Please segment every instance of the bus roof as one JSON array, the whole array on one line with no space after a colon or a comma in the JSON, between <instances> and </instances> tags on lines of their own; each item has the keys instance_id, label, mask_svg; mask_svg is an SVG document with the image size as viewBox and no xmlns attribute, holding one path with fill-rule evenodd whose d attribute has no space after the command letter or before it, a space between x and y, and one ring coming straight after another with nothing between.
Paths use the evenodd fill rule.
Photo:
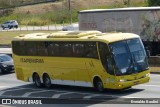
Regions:
<instances>
[{"instance_id":1,"label":"bus roof","mask_svg":"<svg viewBox=\"0 0 160 107\"><path fill-rule=\"evenodd\" d=\"M160 10L160 7L129 7L127 8L120 8L106 9L92 9L79 11L80 15L82 13L89 13L102 12L114 12L127 11L147 11L156 10Z\"/></svg>"},{"instance_id":2,"label":"bus roof","mask_svg":"<svg viewBox=\"0 0 160 107\"><path fill-rule=\"evenodd\" d=\"M57 31L59 32L49 33L38 33L26 34L15 37L14 42L15 40L32 41L105 41L109 43L110 42L114 42L126 39L137 38L139 38L139 36L135 34L129 33L114 33L116 32L110 33L102 33L99 31Z\"/></svg>"}]
</instances>

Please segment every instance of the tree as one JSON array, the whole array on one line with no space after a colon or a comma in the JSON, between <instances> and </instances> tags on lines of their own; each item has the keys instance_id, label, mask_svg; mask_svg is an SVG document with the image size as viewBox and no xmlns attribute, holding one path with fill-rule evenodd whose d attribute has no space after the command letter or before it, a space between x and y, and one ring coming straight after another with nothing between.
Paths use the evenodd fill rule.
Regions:
<instances>
[{"instance_id":1,"label":"tree","mask_svg":"<svg viewBox=\"0 0 160 107\"><path fill-rule=\"evenodd\" d=\"M148 0L148 5L151 6L160 6L160 0Z\"/></svg>"}]
</instances>

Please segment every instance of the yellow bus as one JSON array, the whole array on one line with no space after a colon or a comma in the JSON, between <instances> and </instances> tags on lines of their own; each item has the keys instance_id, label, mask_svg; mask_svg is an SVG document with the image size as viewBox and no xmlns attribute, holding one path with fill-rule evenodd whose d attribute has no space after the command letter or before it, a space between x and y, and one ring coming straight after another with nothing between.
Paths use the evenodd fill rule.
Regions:
<instances>
[{"instance_id":1,"label":"yellow bus","mask_svg":"<svg viewBox=\"0 0 160 107\"><path fill-rule=\"evenodd\" d=\"M139 36L135 34L127 33L102 33L98 31L60 31L52 33L36 33L17 36L12 42L12 47L14 64L15 68L17 79L28 82L32 82L38 87L44 86L50 88L52 84L69 85L75 86L94 87L97 91L102 91L107 88L108 89L125 89L135 85L145 83L149 81L150 77L146 51Z\"/></svg>"}]
</instances>

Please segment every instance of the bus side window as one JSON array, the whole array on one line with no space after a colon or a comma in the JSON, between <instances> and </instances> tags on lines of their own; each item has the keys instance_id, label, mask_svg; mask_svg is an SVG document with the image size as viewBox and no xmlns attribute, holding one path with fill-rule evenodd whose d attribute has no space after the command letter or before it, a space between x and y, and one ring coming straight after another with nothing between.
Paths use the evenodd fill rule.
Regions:
<instances>
[{"instance_id":1,"label":"bus side window","mask_svg":"<svg viewBox=\"0 0 160 107\"><path fill-rule=\"evenodd\" d=\"M33 56L37 55L37 51L35 50L37 50L36 45L36 43L32 41L29 41L25 42L25 45L27 50L25 54L28 55Z\"/></svg>"},{"instance_id":2,"label":"bus side window","mask_svg":"<svg viewBox=\"0 0 160 107\"><path fill-rule=\"evenodd\" d=\"M13 45L12 43L13 47L16 47L14 48L13 49L13 53L19 55L25 55L27 53L25 51L26 47L24 43L24 41L16 42L18 41L13 41Z\"/></svg>"},{"instance_id":3,"label":"bus side window","mask_svg":"<svg viewBox=\"0 0 160 107\"><path fill-rule=\"evenodd\" d=\"M49 57L50 56L54 56L55 52L53 51L55 50L54 47L55 44L52 42L48 42L48 48L47 46L48 52Z\"/></svg>"},{"instance_id":4,"label":"bus side window","mask_svg":"<svg viewBox=\"0 0 160 107\"><path fill-rule=\"evenodd\" d=\"M85 55L83 56L90 58L94 58L98 59L98 55L97 50L96 42L87 42L89 43L85 43Z\"/></svg>"},{"instance_id":5,"label":"bus side window","mask_svg":"<svg viewBox=\"0 0 160 107\"><path fill-rule=\"evenodd\" d=\"M99 50L100 58L101 61L103 66L108 73L110 74L114 74L114 71L111 58L109 51L109 49L107 45L107 44L99 42L98 45Z\"/></svg>"},{"instance_id":6,"label":"bus side window","mask_svg":"<svg viewBox=\"0 0 160 107\"><path fill-rule=\"evenodd\" d=\"M75 43L73 47L73 53L75 57L82 57L84 53L84 43Z\"/></svg>"},{"instance_id":7,"label":"bus side window","mask_svg":"<svg viewBox=\"0 0 160 107\"><path fill-rule=\"evenodd\" d=\"M45 48L46 50L45 46L45 42L37 42L38 46L37 44L37 52L38 56L47 56L48 54L48 52L46 52Z\"/></svg>"},{"instance_id":8,"label":"bus side window","mask_svg":"<svg viewBox=\"0 0 160 107\"><path fill-rule=\"evenodd\" d=\"M68 42L62 42L60 48L60 55L63 57L72 57L73 55L72 43Z\"/></svg>"}]
</instances>

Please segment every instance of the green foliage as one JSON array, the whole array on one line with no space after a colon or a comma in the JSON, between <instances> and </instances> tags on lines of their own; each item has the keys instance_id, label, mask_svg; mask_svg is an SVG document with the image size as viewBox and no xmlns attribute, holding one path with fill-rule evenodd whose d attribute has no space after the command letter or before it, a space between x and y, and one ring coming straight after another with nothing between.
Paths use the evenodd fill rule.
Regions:
<instances>
[{"instance_id":1,"label":"green foliage","mask_svg":"<svg viewBox=\"0 0 160 107\"><path fill-rule=\"evenodd\" d=\"M63 9L61 8L58 9L53 11L49 11L44 13L38 13L38 12L33 14L29 13L18 13L10 12L9 14L5 15L0 15L3 17L0 17L0 23L2 23L8 20L16 20L18 21L20 25L29 25L40 26L53 24L57 23L58 24L62 24L63 22L66 23L70 23L70 13L67 6L68 5L67 2ZM93 6L89 8L82 8L84 7L80 8L80 7L71 8L72 16L72 22L77 22L78 20L78 11L88 9L94 9L98 8L102 9L113 8L117 8L126 7L126 5L122 4L117 4L119 3L111 5L103 6L105 5L101 6L94 6L93 8ZM146 6L148 5L147 2L142 2L130 1L130 6L135 6L133 7L138 6L136 7L141 6Z\"/></svg>"},{"instance_id":2,"label":"green foliage","mask_svg":"<svg viewBox=\"0 0 160 107\"><path fill-rule=\"evenodd\" d=\"M151 6L160 6L160 0L148 0L148 5Z\"/></svg>"},{"instance_id":3,"label":"green foliage","mask_svg":"<svg viewBox=\"0 0 160 107\"><path fill-rule=\"evenodd\" d=\"M2 8L6 8L11 7L11 3L10 5L9 0L3 0L1 1L0 2L0 7Z\"/></svg>"},{"instance_id":4,"label":"green foliage","mask_svg":"<svg viewBox=\"0 0 160 107\"><path fill-rule=\"evenodd\" d=\"M52 2L57 1L63 1L61 0L0 0L0 8L9 8L19 6L30 4L35 4L38 3L36 4L41 3L44 2L42 3L46 2L50 2L54 1Z\"/></svg>"}]
</instances>

